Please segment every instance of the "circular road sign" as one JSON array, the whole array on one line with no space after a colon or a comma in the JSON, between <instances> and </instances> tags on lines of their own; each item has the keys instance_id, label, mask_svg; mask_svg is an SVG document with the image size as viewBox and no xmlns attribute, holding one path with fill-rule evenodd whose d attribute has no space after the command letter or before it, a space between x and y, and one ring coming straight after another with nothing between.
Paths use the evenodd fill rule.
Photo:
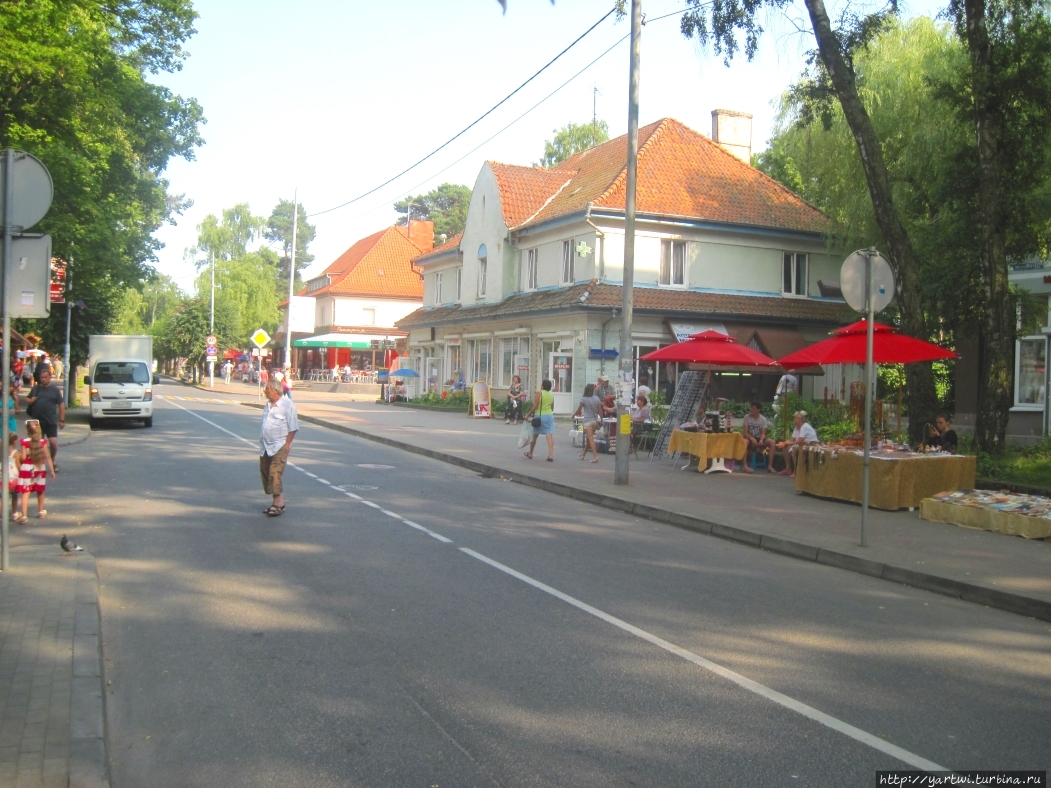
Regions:
<instances>
[{"instance_id":1,"label":"circular road sign","mask_svg":"<svg viewBox=\"0 0 1051 788\"><path fill-rule=\"evenodd\" d=\"M36 225L47 213L51 205L53 194L53 184L49 172L40 160L24 151L13 150L13 182L15 198L11 207L11 224L24 230ZM7 157L5 151L0 151L0 185L4 182ZM5 195L0 187L0 217L3 217Z\"/></svg>"},{"instance_id":2,"label":"circular road sign","mask_svg":"<svg viewBox=\"0 0 1051 788\"><path fill-rule=\"evenodd\" d=\"M206 345L211 347L216 346L217 342L217 338L213 335L208 335L206 338Z\"/></svg>"},{"instance_id":3,"label":"circular road sign","mask_svg":"<svg viewBox=\"0 0 1051 788\"><path fill-rule=\"evenodd\" d=\"M855 310L862 313L867 313L866 292L867 287L866 261L870 254L867 250L859 250L847 257L841 267L840 286L846 302ZM871 255L874 293L873 304L875 313L881 311L892 303L895 293L895 282L894 275L888 260L880 253L874 251Z\"/></svg>"},{"instance_id":4,"label":"circular road sign","mask_svg":"<svg viewBox=\"0 0 1051 788\"><path fill-rule=\"evenodd\" d=\"M210 345L206 347L206 356L212 357L217 355L217 349L214 345Z\"/></svg>"}]
</instances>

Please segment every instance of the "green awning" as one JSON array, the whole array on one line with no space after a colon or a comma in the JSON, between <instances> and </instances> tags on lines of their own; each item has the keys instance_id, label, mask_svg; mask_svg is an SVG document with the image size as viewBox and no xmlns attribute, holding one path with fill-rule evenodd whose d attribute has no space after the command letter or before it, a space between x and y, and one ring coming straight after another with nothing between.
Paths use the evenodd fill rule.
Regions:
<instances>
[{"instance_id":1,"label":"green awning","mask_svg":"<svg viewBox=\"0 0 1051 788\"><path fill-rule=\"evenodd\" d=\"M372 340L384 340L385 337L376 335L346 334L330 333L292 341L294 347L301 348L345 348L367 350L372 348Z\"/></svg>"}]
</instances>

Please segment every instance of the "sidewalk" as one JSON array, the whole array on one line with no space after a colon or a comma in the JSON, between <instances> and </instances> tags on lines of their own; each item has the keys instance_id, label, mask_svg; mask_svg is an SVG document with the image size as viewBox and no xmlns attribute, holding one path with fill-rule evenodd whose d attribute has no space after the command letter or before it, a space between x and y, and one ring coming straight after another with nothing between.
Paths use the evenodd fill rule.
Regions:
<instances>
[{"instance_id":1,"label":"sidewalk","mask_svg":"<svg viewBox=\"0 0 1051 788\"><path fill-rule=\"evenodd\" d=\"M860 506L797 494L792 480L764 473L703 475L666 460L631 459L629 486L613 485L614 457L603 455L597 465L579 461L568 437L568 425L556 428L555 463L526 459L516 445L518 430L499 421L473 420L458 412L438 412L352 401L340 396L294 392L300 419L465 467L479 473L507 478L553 493L809 561L826 564L1041 619L1051 621L1051 543L919 520L918 513L870 510L867 548L860 548ZM254 397L239 397L234 387L219 396L254 404ZM546 446L540 442L536 457L545 457Z\"/></svg>"},{"instance_id":2,"label":"sidewalk","mask_svg":"<svg viewBox=\"0 0 1051 788\"><path fill-rule=\"evenodd\" d=\"M98 593L95 559L85 552L66 558L56 542L53 546L26 546L11 549L11 567L0 575L0 758L0 788L31 786L89 788L108 786L100 651Z\"/></svg>"}]
</instances>

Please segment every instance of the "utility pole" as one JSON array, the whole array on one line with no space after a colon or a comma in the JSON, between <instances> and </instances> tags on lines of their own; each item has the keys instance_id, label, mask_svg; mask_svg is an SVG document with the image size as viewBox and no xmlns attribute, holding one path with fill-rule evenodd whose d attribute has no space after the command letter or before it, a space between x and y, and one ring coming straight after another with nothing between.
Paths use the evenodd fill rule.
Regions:
<instances>
[{"instance_id":1,"label":"utility pole","mask_svg":"<svg viewBox=\"0 0 1051 788\"><path fill-rule=\"evenodd\" d=\"M294 293L295 263L295 258L297 239L298 207L298 191L296 188L294 196L292 240L290 254L289 287L288 304L286 312L286 346L285 361L291 363L292 335L291 322L292 300Z\"/></svg>"},{"instance_id":2,"label":"utility pole","mask_svg":"<svg viewBox=\"0 0 1051 788\"><path fill-rule=\"evenodd\" d=\"M71 364L71 324L72 308L71 289L73 256L71 255L67 265L66 282L66 302L67 320L64 351L65 375L65 397L67 406L72 405L72 393L75 387L76 379Z\"/></svg>"},{"instance_id":3,"label":"utility pole","mask_svg":"<svg viewBox=\"0 0 1051 788\"><path fill-rule=\"evenodd\" d=\"M598 92L597 85L593 85L593 113L592 136L592 148L597 144L597 98Z\"/></svg>"},{"instance_id":4,"label":"utility pole","mask_svg":"<svg viewBox=\"0 0 1051 788\"><path fill-rule=\"evenodd\" d=\"M214 250L211 250L210 256L211 258L211 288L210 311L210 324L209 335L214 335L214 311L215 269ZM214 372L215 356L209 356L208 359L210 384L210 388L214 388Z\"/></svg>"},{"instance_id":5,"label":"utility pole","mask_svg":"<svg viewBox=\"0 0 1051 788\"><path fill-rule=\"evenodd\" d=\"M2 187L4 191L4 212L0 219L3 223L2 258L3 265L0 271L0 303L2 311L3 342L0 369L2 376L0 416L2 420L2 443L6 452L9 434L10 356L12 350L10 317L8 309L9 270L11 266L14 228L12 224L15 194L14 187L14 150L9 148L2 153L5 157L5 177ZM11 497L8 493L9 481L9 463L5 460L2 467L3 500L0 506L0 540L0 570L6 571L9 567L9 526Z\"/></svg>"},{"instance_id":6,"label":"utility pole","mask_svg":"<svg viewBox=\"0 0 1051 788\"><path fill-rule=\"evenodd\" d=\"M632 323L636 204L640 77L640 46L642 19L641 0L631 0L631 39L629 77L629 98L625 208L625 238L622 301L622 314L616 406L618 433L615 462L615 485L629 485L629 474L631 427L629 408L634 388L633 373L633 349L631 337Z\"/></svg>"}]
</instances>

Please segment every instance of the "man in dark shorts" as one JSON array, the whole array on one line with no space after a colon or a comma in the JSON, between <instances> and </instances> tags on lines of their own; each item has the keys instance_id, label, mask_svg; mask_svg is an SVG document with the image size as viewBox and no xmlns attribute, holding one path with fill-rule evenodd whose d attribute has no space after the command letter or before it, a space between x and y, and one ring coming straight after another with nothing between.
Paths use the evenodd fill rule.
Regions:
<instances>
[{"instance_id":1,"label":"man in dark shorts","mask_svg":"<svg viewBox=\"0 0 1051 788\"><path fill-rule=\"evenodd\" d=\"M58 386L52 384L52 372L50 366L44 366L38 371L39 383L33 386L26 399L27 404L32 406L32 417L39 421L42 433L49 441L51 455L53 463L57 455L58 441L58 431L65 426L65 406L63 390ZM58 472L57 462L54 470Z\"/></svg>"}]
</instances>

